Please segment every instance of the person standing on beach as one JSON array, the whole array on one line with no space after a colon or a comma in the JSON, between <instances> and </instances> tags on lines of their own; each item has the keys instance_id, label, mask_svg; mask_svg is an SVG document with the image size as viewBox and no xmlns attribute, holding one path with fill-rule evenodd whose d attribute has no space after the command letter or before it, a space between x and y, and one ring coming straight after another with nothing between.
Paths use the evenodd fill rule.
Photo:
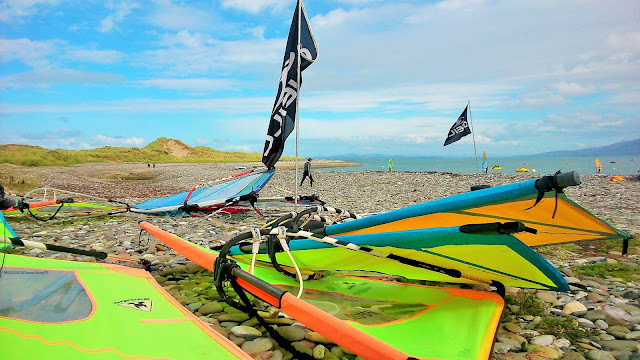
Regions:
<instances>
[{"instance_id":1,"label":"person standing on beach","mask_svg":"<svg viewBox=\"0 0 640 360\"><path fill-rule=\"evenodd\" d=\"M303 172L303 177L300 185L301 187L303 183L306 178L309 177L311 188L313 185L313 178L311 174L311 163L312 159L310 158L309 157L306 163L305 161Z\"/></svg>"},{"instance_id":2,"label":"person standing on beach","mask_svg":"<svg viewBox=\"0 0 640 360\"><path fill-rule=\"evenodd\" d=\"M388 167L388 171L391 172L393 171L393 165L394 165L392 157L390 157L389 160Z\"/></svg>"}]
</instances>

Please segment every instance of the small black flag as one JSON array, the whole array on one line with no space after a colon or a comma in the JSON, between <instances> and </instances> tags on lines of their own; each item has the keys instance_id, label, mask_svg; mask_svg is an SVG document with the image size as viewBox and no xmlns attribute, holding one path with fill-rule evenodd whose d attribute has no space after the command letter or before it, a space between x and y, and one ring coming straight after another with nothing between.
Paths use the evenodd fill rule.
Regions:
<instances>
[{"instance_id":1,"label":"small black flag","mask_svg":"<svg viewBox=\"0 0 640 360\"><path fill-rule=\"evenodd\" d=\"M471 133L471 131L467 119L467 112L468 106L467 106L457 120L453 125L450 130L448 136L445 141L443 146L446 146L459 140L463 137Z\"/></svg>"},{"instance_id":2,"label":"small black flag","mask_svg":"<svg viewBox=\"0 0 640 360\"><path fill-rule=\"evenodd\" d=\"M268 128L263 154L262 161L267 168L272 168L279 159L284 149L285 140L294 129L297 109L296 101L302 80L298 75L298 48L300 60L300 72L304 70L315 61L318 52L302 2L298 0L291 25L285 52L278 91L271 115L271 119ZM300 42L298 47L298 38Z\"/></svg>"}]
</instances>

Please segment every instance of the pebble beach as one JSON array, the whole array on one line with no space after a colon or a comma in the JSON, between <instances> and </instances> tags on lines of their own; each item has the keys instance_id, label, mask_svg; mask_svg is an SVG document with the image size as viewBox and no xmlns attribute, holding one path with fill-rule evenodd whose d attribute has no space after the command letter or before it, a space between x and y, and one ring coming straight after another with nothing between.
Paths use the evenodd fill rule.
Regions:
<instances>
[{"instance_id":1,"label":"pebble beach","mask_svg":"<svg viewBox=\"0 0 640 360\"><path fill-rule=\"evenodd\" d=\"M640 180L635 176L625 176L623 181L610 182L606 176L586 174L581 176L582 185L564 190L570 198L600 218L635 237L630 243L629 254L621 255L621 244L604 246L593 242L550 246L535 249L564 274L572 290L566 293L507 288L507 300L491 355L495 359L543 359L640 360L640 246L636 243L640 235ZM160 244L145 244L146 248L141 252L138 222L145 220L202 246L218 245L251 227L264 225L267 219L252 211L238 215L205 218L189 217L159 217L130 213L111 216L42 223L19 217L7 217L8 222L22 239L97 250L129 259L145 259L151 263L151 272L159 283L183 305L256 359L270 360L289 359L293 356L277 345L256 320L222 302L214 290L203 285L212 283L212 274ZM11 198L26 192L13 190L10 181L20 181L122 201L131 204L188 190L197 184L238 173L259 163L209 164L157 164L153 167L137 164L85 164L66 167L22 167L0 163L0 180ZM299 192L304 195L314 194L331 206L358 214L383 212L468 191L472 185L497 186L540 177L545 174L520 173L464 174L424 172L342 172L313 170L314 184L312 188L306 180ZM265 305L260 312L269 322L278 326L278 332L297 349L317 359L356 359L353 355L273 308ZM270 197L291 195L284 190L293 190L296 175L291 163L279 163L276 174L259 196ZM611 275L591 276L579 270L590 264L616 265L628 271L622 277ZM87 257L25 249L17 251L26 255L80 261L96 261ZM258 206L268 216L293 210L293 204L266 203ZM314 160L313 168L349 165L340 162Z\"/></svg>"}]
</instances>

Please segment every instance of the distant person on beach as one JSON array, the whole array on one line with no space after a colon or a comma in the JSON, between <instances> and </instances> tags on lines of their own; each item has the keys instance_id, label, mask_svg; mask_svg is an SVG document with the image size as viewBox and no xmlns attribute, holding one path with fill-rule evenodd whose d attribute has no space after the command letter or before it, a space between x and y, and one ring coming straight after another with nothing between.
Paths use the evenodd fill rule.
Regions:
<instances>
[{"instance_id":1,"label":"distant person on beach","mask_svg":"<svg viewBox=\"0 0 640 360\"><path fill-rule=\"evenodd\" d=\"M388 167L388 171L391 172L393 171L393 165L394 165L392 157L390 157L389 160Z\"/></svg>"},{"instance_id":2,"label":"distant person on beach","mask_svg":"<svg viewBox=\"0 0 640 360\"><path fill-rule=\"evenodd\" d=\"M303 172L303 177L300 185L301 187L303 183L306 178L309 177L311 188L313 185L313 178L311 172L311 163L312 159L310 158L309 157L306 163L305 161Z\"/></svg>"}]
</instances>

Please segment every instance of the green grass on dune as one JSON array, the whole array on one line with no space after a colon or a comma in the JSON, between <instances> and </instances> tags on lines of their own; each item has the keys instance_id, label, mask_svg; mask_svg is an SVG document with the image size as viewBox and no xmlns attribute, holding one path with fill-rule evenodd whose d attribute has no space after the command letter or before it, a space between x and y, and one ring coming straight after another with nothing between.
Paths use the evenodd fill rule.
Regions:
<instances>
[{"instance_id":1,"label":"green grass on dune","mask_svg":"<svg viewBox=\"0 0 640 360\"><path fill-rule=\"evenodd\" d=\"M20 145L0 145L0 163L6 163L24 166L68 166L86 163L118 162L169 163L216 163L239 162L260 162L262 157L260 153L229 152L221 151L202 146L191 147L179 141L165 138L160 138L142 148L132 147L113 147L109 146L87 150L80 150L46 149L38 146ZM171 145L178 148L184 153L181 157L173 155L167 150ZM293 160L287 158L282 160Z\"/></svg>"}]
</instances>

